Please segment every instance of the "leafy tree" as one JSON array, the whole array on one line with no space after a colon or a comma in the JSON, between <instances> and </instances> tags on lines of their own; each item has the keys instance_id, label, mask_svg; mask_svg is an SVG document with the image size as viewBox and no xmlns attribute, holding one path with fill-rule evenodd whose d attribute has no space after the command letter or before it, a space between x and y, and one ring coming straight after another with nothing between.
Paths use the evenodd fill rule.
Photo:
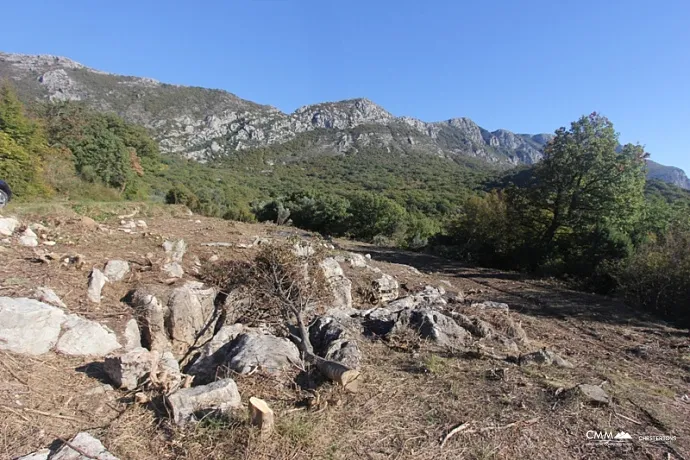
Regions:
<instances>
[{"instance_id":1,"label":"leafy tree","mask_svg":"<svg viewBox=\"0 0 690 460\"><path fill-rule=\"evenodd\" d=\"M26 116L25 110L23 105L18 98L14 90L8 83L4 83L0 88L0 131L5 133L19 145L25 148L31 148L37 141L38 132L36 124Z\"/></svg>"},{"instance_id":2,"label":"leafy tree","mask_svg":"<svg viewBox=\"0 0 690 460\"><path fill-rule=\"evenodd\" d=\"M371 240L378 235L397 239L403 237L407 229L407 213L401 205L392 200L381 195L368 192L360 192L351 196L350 217L348 221L348 232L356 238Z\"/></svg>"}]
</instances>

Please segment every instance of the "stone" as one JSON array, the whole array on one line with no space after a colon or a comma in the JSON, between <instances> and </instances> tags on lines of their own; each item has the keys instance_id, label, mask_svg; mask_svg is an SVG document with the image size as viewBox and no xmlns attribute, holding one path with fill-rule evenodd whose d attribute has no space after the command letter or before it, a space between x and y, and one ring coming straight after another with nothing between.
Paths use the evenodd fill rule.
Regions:
<instances>
[{"instance_id":1,"label":"stone","mask_svg":"<svg viewBox=\"0 0 690 460\"><path fill-rule=\"evenodd\" d=\"M471 340L471 334L459 325L451 318L438 312L431 310L413 310L409 312L409 326L418 332L422 337L431 339L438 344L444 346L450 346L463 345L467 343Z\"/></svg>"},{"instance_id":2,"label":"stone","mask_svg":"<svg viewBox=\"0 0 690 460\"><path fill-rule=\"evenodd\" d=\"M372 282L372 286L375 292L377 299L381 302L388 302L397 299L399 294L399 283L391 276L383 273L382 276Z\"/></svg>"},{"instance_id":3,"label":"stone","mask_svg":"<svg viewBox=\"0 0 690 460\"><path fill-rule=\"evenodd\" d=\"M19 242L22 246L31 247L38 247L38 238L36 234L30 229L32 228L27 227L20 237Z\"/></svg>"},{"instance_id":4,"label":"stone","mask_svg":"<svg viewBox=\"0 0 690 460\"><path fill-rule=\"evenodd\" d=\"M297 241L293 246L292 250L295 255L300 258L306 258L314 255L315 251L311 244L305 241Z\"/></svg>"},{"instance_id":5,"label":"stone","mask_svg":"<svg viewBox=\"0 0 690 460\"><path fill-rule=\"evenodd\" d=\"M35 289L32 297L39 301L53 305L61 308L66 309L67 307L57 294L51 289L46 287L39 287Z\"/></svg>"},{"instance_id":6,"label":"stone","mask_svg":"<svg viewBox=\"0 0 690 460\"><path fill-rule=\"evenodd\" d=\"M357 343L345 327L334 318L330 317L321 317L315 321L309 330L310 342L314 348L315 353L326 359L339 362L348 367L354 369L358 369L360 365L362 356Z\"/></svg>"},{"instance_id":7,"label":"stone","mask_svg":"<svg viewBox=\"0 0 690 460\"><path fill-rule=\"evenodd\" d=\"M246 329L243 324L238 323L236 324L223 326L213 337L213 338L202 347L196 359L189 368L187 372L192 375L197 375L210 374L214 372L217 366L225 356L227 350L223 350L240 334Z\"/></svg>"},{"instance_id":8,"label":"stone","mask_svg":"<svg viewBox=\"0 0 690 460\"><path fill-rule=\"evenodd\" d=\"M238 409L242 407L240 395L235 382L231 378L226 378L207 385L198 386L191 388L181 389L166 397L167 403L171 410L173 421L179 426L195 421L198 414L200 418L211 412L226 414L234 409Z\"/></svg>"},{"instance_id":9,"label":"stone","mask_svg":"<svg viewBox=\"0 0 690 460\"><path fill-rule=\"evenodd\" d=\"M69 445L65 444L49 459L54 460L89 460L95 458L99 460L119 460L106 449L100 441L89 434L85 432L81 432L69 441ZM70 445L75 447L88 456L88 457L70 447Z\"/></svg>"},{"instance_id":10,"label":"stone","mask_svg":"<svg viewBox=\"0 0 690 460\"><path fill-rule=\"evenodd\" d=\"M63 324L63 332L58 341L56 347L56 351L63 354L73 356L104 356L121 347L117 340L115 333L97 322L85 319L75 315L68 315Z\"/></svg>"},{"instance_id":11,"label":"stone","mask_svg":"<svg viewBox=\"0 0 690 460\"><path fill-rule=\"evenodd\" d=\"M12 235L19 226L20 224L18 220L14 218L10 217L6 217L4 218L0 218L0 236L8 237Z\"/></svg>"},{"instance_id":12,"label":"stone","mask_svg":"<svg viewBox=\"0 0 690 460\"><path fill-rule=\"evenodd\" d=\"M169 351L162 352L162 354L158 363L158 370L159 378L161 378L161 374L164 375L167 382L173 388L179 388L182 380L182 375L179 363L173 354Z\"/></svg>"},{"instance_id":13,"label":"stone","mask_svg":"<svg viewBox=\"0 0 690 460\"><path fill-rule=\"evenodd\" d=\"M141 329L142 344L146 347L153 351L162 351L170 349L171 345L166 332L165 320L168 311L167 307L162 304L158 297L153 291L145 287L138 289L131 294L131 304L135 311L136 316Z\"/></svg>"},{"instance_id":14,"label":"stone","mask_svg":"<svg viewBox=\"0 0 690 460\"><path fill-rule=\"evenodd\" d=\"M177 262L171 262L163 265L162 269L166 274L172 278L182 278L184 275L184 271L181 265Z\"/></svg>"},{"instance_id":15,"label":"stone","mask_svg":"<svg viewBox=\"0 0 690 460\"><path fill-rule=\"evenodd\" d=\"M443 297L446 292L431 286L426 286L423 290L415 294L391 301L388 305L388 308L395 310L396 309L412 309L422 307L420 306L434 307L446 305L447 303Z\"/></svg>"},{"instance_id":16,"label":"stone","mask_svg":"<svg viewBox=\"0 0 690 460\"><path fill-rule=\"evenodd\" d=\"M191 346L205 341L211 338L217 318L214 302L217 292L215 288L205 287L203 283L195 281L191 281L173 290L168 301L168 315L166 319L167 331L173 345L173 351L175 355L181 358Z\"/></svg>"},{"instance_id":17,"label":"stone","mask_svg":"<svg viewBox=\"0 0 690 460\"><path fill-rule=\"evenodd\" d=\"M344 273L340 265L334 257L327 257L320 264L327 282L331 290L333 297L333 308L349 309L352 308L352 283L349 279L345 277Z\"/></svg>"},{"instance_id":18,"label":"stone","mask_svg":"<svg viewBox=\"0 0 690 460\"><path fill-rule=\"evenodd\" d=\"M114 388L109 384L100 384L84 392L84 395L89 396L103 395L109 392L114 391Z\"/></svg>"},{"instance_id":19,"label":"stone","mask_svg":"<svg viewBox=\"0 0 690 460\"><path fill-rule=\"evenodd\" d=\"M564 368L574 368L574 366L569 362L550 350L542 349L529 354L521 355L519 358L519 364L522 365L547 365L545 366L553 365Z\"/></svg>"},{"instance_id":20,"label":"stone","mask_svg":"<svg viewBox=\"0 0 690 460\"><path fill-rule=\"evenodd\" d=\"M45 448L32 453L24 456L15 458L14 460L48 460L51 453L50 449Z\"/></svg>"},{"instance_id":21,"label":"stone","mask_svg":"<svg viewBox=\"0 0 690 460\"><path fill-rule=\"evenodd\" d=\"M508 310L509 308L508 304L498 302L490 301L483 301L485 302L473 303L471 305L472 308L489 309Z\"/></svg>"},{"instance_id":22,"label":"stone","mask_svg":"<svg viewBox=\"0 0 690 460\"><path fill-rule=\"evenodd\" d=\"M452 316L456 323L464 329L468 331L473 335L482 338L491 337L494 333L494 328L487 322L475 317L471 318L459 313L453 313Z\"/></svg>"},{"instance_id":23,"label":"stone","mask_svg":"<svg viewBox=\"0 0 690 460\"><path fill-rule=\"evenodd\" d=\"M299 351L295 345L287 339L256 332L248 332L238 335L229 347L226 363L229 368L241 374L246 374L258 368L266 372L275 374L301 361Z\"/></svg>"},{"instance_id":24,"label":"stone","mask_svg":"<svg viewBox=\"0 0 690 460\"><path fill-rule=\"evenodd\" d=\"M147 229L148 227L147 223L143 220L137 220L136 223L136 225L138 228Z\"/></svg>"},{"instance_id":25,"label":"stone","mask_svg":"<svg viewBox=\"0 0 690 460\"><path fill-rule=\"evenodd\" d=\"M174 262L181 263L186 252L187 248L186 242L182 239L174 242L172 241L166 241L163 243L163 247L170 262Z\"/></svg>"},{"instance_id":26,"label":"stone","mask_svg":"<svg viewBox=\"0 0 690 460\"><path fill-rule=\"evenodd\" d=\"M214 254L208 258L209 263L210 261L211 263L216 262L220 259L218 255Z\"/></svg>"},{"instance_id":27,"label":"stone","mask_svg":"<svg viewBox=\"0 0 690 460\"><path fill-rule=\"evenodd\" d=\"M123 336L125 344L124 346L125 350L130 350L141 347L141 335L139 327L137 321L132 317L126 324Z\"/></svg>"},{"instance_id":28,"label":"stone","mask_svg":"<svg viewBox=\"0 0 690 460\"><path fill-rule=\"evenodd\" d=\"M130 274L130 266L128 262L121 260L109 260L104 269L104 274L109 281L114 282L122 281L129 272Z\"/></svg>"},{"instance_id":29,"label":"stone","mask_svg":"<svg viewBox=\"0 0 690 460\"><path fill-rule=\"evenodd\" d=\"M115 385L120 388L127 390L134 390L144 378L150 373L152 361L152 356L150 352L144 348L138 348L118 355L106 356L104 364L104 371Z\"/></svg>"},{"instance_id":30,"label":"stone","mask_svg":"<svg viewBox=\"0 0 690 460\"><path fill-rule=\"evenodd\" d=\"M60 309L33 299L21 298L0 297L0 349L22 354L39 355L47 352L53 348L58 340L62 324L65 320L66 314Z\"/></svg>"},{"instance_id":31,"label":"stone","mask_svg":"<svg viewBox=\"0 0 690 460\"><path fill-rule=\"evenodd\" d=\"M97 268L93 268L91 273L89 277L89 284L87 294L88 300L95 303L100 303L102 290L108 280L104 274Z\"/></svg>"},{"instance_id":32,"label":"stone","mask_svg":"<svg viewBox=\"0 0 690 460\"><path fill-rule=\"evenodd\" d=\"M595 405L608 405L611 401L609 396L600 386L588 384L581 384L576 387L580 395L584 397L590 404Z\"/></svg>"}]
</instances>

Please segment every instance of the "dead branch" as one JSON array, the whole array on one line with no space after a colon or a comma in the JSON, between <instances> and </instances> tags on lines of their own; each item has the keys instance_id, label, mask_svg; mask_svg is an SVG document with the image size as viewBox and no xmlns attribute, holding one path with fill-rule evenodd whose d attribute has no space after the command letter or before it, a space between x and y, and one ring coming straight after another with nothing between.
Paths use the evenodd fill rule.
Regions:
<instances>
[{"instance_id":1,"label":"dead branch","mask_svg":"<svg viewBox=\"0 0 690 460\"><path fill-rule=\"evenodd\" d=\"M458 433L463 431L469 427L472 422L465 422L465 423L458 425L447 433L442 439L441 442L440 448L443 448L448 440L453 436Z\"/></svg>"}]
</instances>

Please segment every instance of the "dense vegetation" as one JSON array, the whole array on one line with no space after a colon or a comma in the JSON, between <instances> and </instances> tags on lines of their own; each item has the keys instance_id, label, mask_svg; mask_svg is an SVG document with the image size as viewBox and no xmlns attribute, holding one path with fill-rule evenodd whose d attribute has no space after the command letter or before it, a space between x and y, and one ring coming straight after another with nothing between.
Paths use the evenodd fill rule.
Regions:
<instances>
[{"instance_id":1,"label":"dense vegetation","mask_svg":"<svg viewBox=\"0 0 690 460\"><path fill-rule=\"evenodd\" d=\"M304 133L286 144L248 151L212 164L202 164L173 156L161 156L157 144L146 130L110 114L98 113L78 103L40 104L27 111L8 85L0 87L0 177L10 183L19 201L37 198L112 200L133 199L185 204L198 213L242 221L260 220L288 224L334 236L346 236L387 245L433 250L480 265L521 270L568 278L588 288L603 292L619 291L630 303L688 321L687 299L690 294L690 193L657 180L645 181L645 154L640 146L620 146L612 123L596 113L578 120L568 129L560 128L545 149L545 159L534 167L499 173L473 160L455 160L373 148L353 154L334 156L299 154L314 148L311 137L320 133Z\"/></svg>"}]
</instances>

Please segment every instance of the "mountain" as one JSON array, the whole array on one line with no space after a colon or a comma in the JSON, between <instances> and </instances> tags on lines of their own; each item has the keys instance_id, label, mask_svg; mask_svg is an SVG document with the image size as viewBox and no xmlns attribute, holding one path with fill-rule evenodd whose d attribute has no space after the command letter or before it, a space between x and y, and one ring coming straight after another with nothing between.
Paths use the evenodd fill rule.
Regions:
<instances>
[{"instance_id":1,"label":"mountain","mask_svg":"<svg viewBox=\"0 0 690 460\"><path fill-rule=\"evenodd\" d=\"M651 179L657 179L669 183L686 190L690 190L690 180L682 169L675 167L662 165L653 161L649 160L647 161L648 170L647 176Z\"/></svg>"},{"instance_id":2,"label":"mountain","mask_svg":"<svg viewBox=\"0 0 690 460\"><path fill-rule=\"evenodd\" d=\"M152 79L111 74L90 68L67 58L47 55L21 55L0 52L0 79L10 80L25 101L82 101L98 110L115 112L127 120L148 127L159 142L163 153L176 154L202 162L234 156L243 151L261 147L278 146L291 141L299 145L301 156L351 154L379 150L460 160L474 158L499 168L536 163L541 159L543 146L552 138L550 134L517 134L507 130L487 131L468 118L458 118L437 122L427 122L409 117L396 117L368 99L358 99L307 105L288 115L274 107L254 103L222 90L166 84ZM682 170L650 162L649 175L690 190L690 181Z\"/></svg>"}]
</instances>

